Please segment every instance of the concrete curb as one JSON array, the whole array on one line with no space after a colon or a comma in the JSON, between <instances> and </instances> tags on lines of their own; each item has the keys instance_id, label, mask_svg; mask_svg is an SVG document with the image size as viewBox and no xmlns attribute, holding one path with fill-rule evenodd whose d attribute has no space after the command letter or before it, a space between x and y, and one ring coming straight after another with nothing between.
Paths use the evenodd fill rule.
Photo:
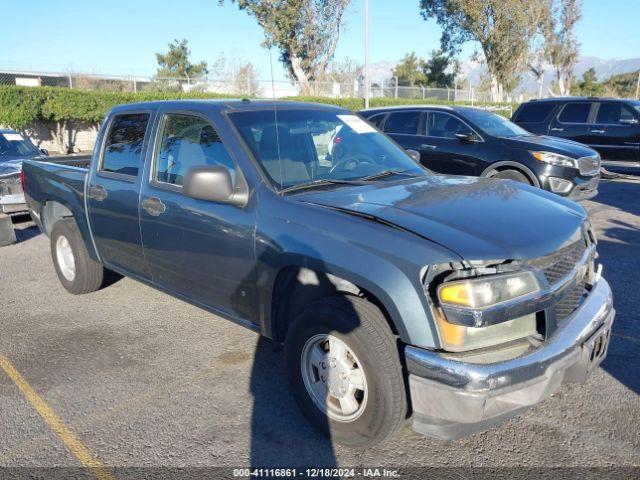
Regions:
<instances>
[{"instance_id":1,"label":"concrete curb","mask_svg":"<svg viewBox=\"0 0 640 480\"><path fill-rule=\"evenodd\" d=\"M0 213L0 247L9 245L13 244L17 241L11 217L5 214Z\"/></svg>"}]
</instances>

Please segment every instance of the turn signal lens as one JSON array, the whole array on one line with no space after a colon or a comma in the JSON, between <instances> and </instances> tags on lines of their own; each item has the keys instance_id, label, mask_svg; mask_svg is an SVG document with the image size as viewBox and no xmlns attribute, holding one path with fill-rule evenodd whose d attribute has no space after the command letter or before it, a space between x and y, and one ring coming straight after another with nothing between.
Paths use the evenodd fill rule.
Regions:
<instances>
[{"instance_id":1,"label":"turn signal lens","mask_svg":"<svg viewBox=\"0 0 640 480\"><path fill-rule=\"evenodd\" d=\"M538 291L539 287L535 276L530 272L521 272L521 273L483 277L475 279L443 283L438 289L438 295L441 303L472 309L478 309L498 304Z\"/></svg>"}]
</instances>

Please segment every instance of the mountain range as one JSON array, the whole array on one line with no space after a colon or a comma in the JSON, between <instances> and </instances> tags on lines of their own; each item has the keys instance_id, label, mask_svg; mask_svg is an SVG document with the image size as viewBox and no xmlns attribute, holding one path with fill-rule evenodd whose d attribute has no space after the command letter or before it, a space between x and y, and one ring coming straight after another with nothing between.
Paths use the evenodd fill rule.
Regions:
<instances>
[{"instance_id":1,"label":"mountain range","mask_svg":"<svg viewBox=\"0 0 640 480\"><path fill-rule=\"evenodd\" d=\"M590 68L595 69L598 80L603 81L614 75L636 71L640 70L640 58L622 59L605 59L592 56L581 56L574 69L574 74L577 78L581 78L583 73ZM476 60L465 60L460 62L460 73L461 77L468 79L469 83L474 86L479 84L486 71L486 65ZM370 64L370 69L372 82L379 83L383 81L390 82L392 77L392 70L400 62L394 61L381 61ZM533 75L524 72L521 77L521 83L518 90L524 92L537 91L539 85ZM545 66L544 84L550 85L553 80L553 72L550 66Z\"/></svg>"}]
</instances>

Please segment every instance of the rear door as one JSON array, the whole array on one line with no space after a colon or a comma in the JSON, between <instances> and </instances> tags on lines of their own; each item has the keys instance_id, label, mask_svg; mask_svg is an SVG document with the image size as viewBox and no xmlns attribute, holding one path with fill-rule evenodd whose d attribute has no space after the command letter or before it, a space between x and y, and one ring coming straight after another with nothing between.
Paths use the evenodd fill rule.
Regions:
<instances>
[{"instance_id":1,"label":"rear door","mask_svg":"<svg viewBox=\"0 0 640 480\"><path fill-rule=\"evenodd\" d=\"M96 145L98 150L97 165L93 168L87 187L87 206L90 219L92 233L97 251L105 265L125 272L130 275L149 278L149 274L143 255L138 212L139 194L145 154L148 147L150 127L154 118L154 112L147 110L129 111L114 115L109 119L101 143Z\"/></svg>"},{"instance_id":2,"label":"rear door","mask_svg":"<svg viewBox=\"0 0 640 480\"><path fill-rule=\"evenodd\" d=\"M547 101L542 102L532 101L521 105L514 116L512 121L531 133L539 135L544 135L548 134L549 122L552 112L556 109L557 105L555 102Z\"/></svg>"},{"instance_id":3,"label":"rear door","mask_svg":"<svg viewBox=\"0 0 640 480\"><path fill-rule=\"evenodd\" d=\"M560 107L557 114L553 118L549 128L549 136L564 138L576 141L584 144L588 144L590 137L591 121L596 104L589 101L582 101L578 102L569 102Z\"/></svg>"},{"instance_id":4,"label":"rear door","mask_svg":"<svg viewBox=\"0 0 640 480\"><path fill-rule=\"evenodd\" d=\"M183 111L161 111L156 138L141 193L140 225L145 255L154 283L162 288L196 303L233 317L256 322L257 302L254 249L255 209L249 205L243 208L231 205L190 198L183 194L183 178L190 168L205 165L228 167L234 182L240 173L237 166L208 117L197 112Z\"/></svg>"},{"instance_id":5,"label":"rear door","mask_svg":"<svg viewBox=\"0 0 640 480\"><path fill-rule=\"evenodd\" d=\"M636 162L640 159L640 114L622 102L615 101L598 102L594 122L590 127L589 145L598 150L603 160L609 161Z\"/></svg>"},{"instance_id":6,"label":"rear door","mask_svg":"<svg viewBox=\"0 0 640 480\"><path fill-rule=\"evenodd\" d=\"M378 126L381 126L383 131L404 148L420 151L421 140L418 134L420 127L422 126L423 112L419 110L404 110L400 111L393 111L388 114L381 125L378 119Z\"/></svg>"}]
</instances>

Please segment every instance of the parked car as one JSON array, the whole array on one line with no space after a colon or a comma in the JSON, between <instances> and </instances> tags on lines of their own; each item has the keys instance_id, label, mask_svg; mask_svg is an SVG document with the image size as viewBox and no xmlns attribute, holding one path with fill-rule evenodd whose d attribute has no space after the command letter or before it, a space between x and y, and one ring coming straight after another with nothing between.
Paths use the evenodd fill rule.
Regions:
<instances>
[{"instance_id":1,"label":"parked car","mask_svg":"<svg viewBox=\"0 0 640 480\"><path fill-rule=\"evenodd\" d=\"M501 116L478 108L454 106L405 106L370 109L359 113L379 128L405 149L418 152L420 162L434 172L446 174L490 177L514 180L536 186L576 201L594 197L598 190L600 161L596 151L574 142L531 134Z\"/></svg>"},{"instance_id":2,"label":"parked car","mask_svg":"<svg viewBox=\"0 0 640 480\"><path fill-rule=\"evenodd\" d=\"M584 209L576 203L531 186L491 179L434 175L419 165L391 140L352 112L334 106L272 101L173 101L125 105L112 109L101 128L89 170L33 161L24 164L24 186L29 210L38 227L50 237L54 267L64 288L76 295L100 289L107 270L128 276L228 319L284 344L284 366L293 392L303 412L338 443L361 448L381 441L401 427L409 416L416 431L444 439L455 438L494 426L553 394L563 382L583 380L605 357L614 315L610 288L596 266L596 240ZM338 130L344 137L338 149L331 145Z\"/></svg>"},{"instance_id":3,"label":"parked car","mask_svg":"<svg viewBox=\"0 0 640 480\"><path fill-rule=\"evenodd\" d=\"M16 131L8 129L0 129L0 213L11 214L27 213L28 209L25 201L20 178L22 162L28 159L35 159L46 160L53 163L61 163L87 166L90 156L71 156L57 157L55 160L48 158L49 154L47 150L35 147L30 139Z\"/></svg>"},{"instance_id":4,"label":"parked car","mask_svg":"<svg viewBox=\"0 0 640 480\"><path fill-rule=\"evenodd\" d=\"M558 98L535 100L522 104L513 115L513 121L530 132L578 141L598 151L605 165L628 167L640 167L640 100L620 99L573 97L574 98Z\"/></svg>"}]
</instances>

